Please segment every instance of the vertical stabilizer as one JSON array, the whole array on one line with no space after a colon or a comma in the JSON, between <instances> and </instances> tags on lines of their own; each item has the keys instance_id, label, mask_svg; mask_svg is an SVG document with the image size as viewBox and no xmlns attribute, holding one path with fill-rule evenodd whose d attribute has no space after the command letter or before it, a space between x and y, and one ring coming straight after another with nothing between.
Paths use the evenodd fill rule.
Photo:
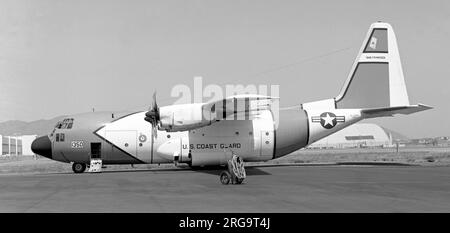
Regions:
<instances>
[{"instance_id":1,"label":"vertical stabilizer","mask_svg":"<svg viewBox=\"0 0 450 233\"><path fill-rule=\"evenodd\" d=\"M401 106L409 106L409 101L399 54L396 37L390 24L381 22L376 22L371 25L349 75L340 93L335 99L337 108L358 108L362 109L373 108L387 108Z\"/></svg>"}]
</instances>

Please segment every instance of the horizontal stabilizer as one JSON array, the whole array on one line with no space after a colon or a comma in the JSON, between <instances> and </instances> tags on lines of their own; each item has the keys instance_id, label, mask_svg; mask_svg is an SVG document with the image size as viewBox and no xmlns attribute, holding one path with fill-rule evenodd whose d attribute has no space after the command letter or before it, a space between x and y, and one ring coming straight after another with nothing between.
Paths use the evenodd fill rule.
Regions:
<instances>
[{"instance_id":1,"label":"horizontal stabilizer","mask_svg":"<svg viewBox=\"0 0 450 233\"><path fill-rule=\"evenodd\" d=\"M421 104L417 104L419 105L401 106L396 107L380 108L374 108L364 109L361 111L363 115L364 118L370 118L379 117L392 116L395 114L404 114L406 115L418 112L427 110L433 108L430 106L425 105Z\"/></svg>"}]
</instances>

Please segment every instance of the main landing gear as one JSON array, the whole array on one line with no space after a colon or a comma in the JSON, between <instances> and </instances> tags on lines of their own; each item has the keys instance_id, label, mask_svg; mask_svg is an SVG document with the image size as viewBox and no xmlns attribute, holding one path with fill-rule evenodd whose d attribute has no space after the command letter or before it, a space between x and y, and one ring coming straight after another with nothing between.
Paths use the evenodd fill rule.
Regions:
<instances>
[{"instance_id":1,"label":"main landing gear","mask_svg":"<svg viewBox=\"0 0 450 233\"><path fill-rule=\"evenodd\" d=\"M72 169L74 173L83 173L86 169L86 164L82 163L73 163L72 165Z\"/></svg>"},{"instance_id":2,"label":"main landing gear","mask_svg":"<svg viewBox=\"0 0 450 233\"><path fill-rule=\"evenodd\" d=\"M246 174L244 164L242 158L233 154L232 158L228 161L227 170L221 172L220 175L220 180L222 184L227 185L231 182L233 184L242 184L242 183L246 177Z\"/></svg>"}]
</instances>

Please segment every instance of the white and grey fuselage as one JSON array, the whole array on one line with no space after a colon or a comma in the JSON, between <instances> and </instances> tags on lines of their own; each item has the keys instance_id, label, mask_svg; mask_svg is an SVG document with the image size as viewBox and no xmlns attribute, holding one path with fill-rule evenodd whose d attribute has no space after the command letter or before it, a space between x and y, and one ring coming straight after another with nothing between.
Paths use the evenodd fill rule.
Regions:
<instances>
[{"instance_id":1,"label":"white and grey fuselage","mask_svg":"<svg viewBox=\"0 0 450 233\"><path fill-rule=\"evenodd\" d=\"M329 113L330 120L325 127L321 126L326 122L320 118L324 111L308 111L299 107L280 110L279 115L279 125L275 121L274 116L270 110L264 110L257 117L243 120L225 120L194 130L175 132L158 131L155 138L152 134L151 124L144 120L145 112L127 113L119 113L103 112L82 114L68 117L71 121L71 128L64 125L55 128L49 139L52 147L51 158L63 162L70 162L89 163L92 155L91 145L100 143L101 152L101 158L104 164L134 164L141 163L154 164L180 162L189 164L193 166L214 165L224 165L229 158L230 152L239 155L246 161L265 161L281 157L306 146L311 143L344 127L359 120L361 115L356 110L348 115L349 111L335 110Z\"/></svg>"}]
</instances>

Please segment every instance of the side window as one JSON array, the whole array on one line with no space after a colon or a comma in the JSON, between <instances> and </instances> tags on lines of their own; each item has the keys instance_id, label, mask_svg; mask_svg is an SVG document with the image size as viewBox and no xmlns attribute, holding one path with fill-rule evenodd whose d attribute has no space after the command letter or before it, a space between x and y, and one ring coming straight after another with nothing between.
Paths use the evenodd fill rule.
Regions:
<instances>
[{"instance_id":1,"label":"side window","mask_svg":"<svg viewBox=\"0 0 450 233\"><path fill-rule=\"evenodd\" d=\"M58 132L55 137L57 143L58 141L59 143L60 138L60 134Z\"/></svg>"},{"instance_id":2,"label":"side window","mask_svg":"<svg viewBox=\"0 0 450 233\"><path fill-rule=\"evenodd\" d=\"M60 142L64 142L65 138L65 134L63 133L61 133L60 136Z\"/></svg>"}]
</instances>

